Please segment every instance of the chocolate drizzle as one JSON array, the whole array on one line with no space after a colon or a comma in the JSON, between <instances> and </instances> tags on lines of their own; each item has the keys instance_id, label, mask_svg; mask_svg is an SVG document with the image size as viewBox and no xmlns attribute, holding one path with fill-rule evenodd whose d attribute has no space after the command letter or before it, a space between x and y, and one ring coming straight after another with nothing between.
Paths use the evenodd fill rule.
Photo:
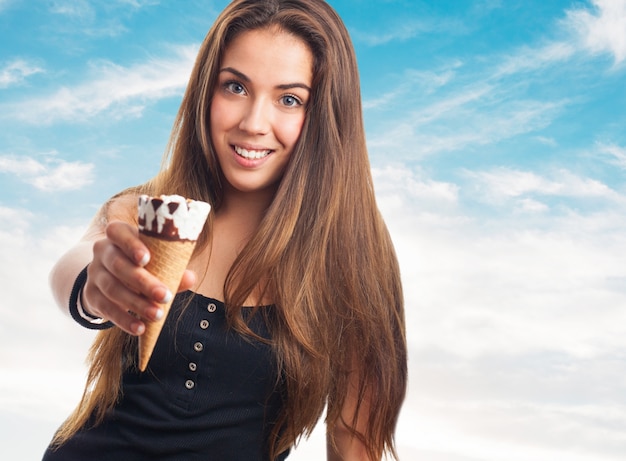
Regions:
<instances>
[{"instance_id":1,"label":"chocolate drizzle","mask_svg":"<svg viewBox=\"0 0 626 461\"><path fill-rule=\"evenodd\" d=\"M139 231L143 234L170 241L191 241L190 236L195 240L200 231L210 209L209 204L186 199L180 196L171 196L151 197L143 195L139 198L138 221Z\"/></svg>"},{"instance_id":2,"label":"chocolate drizzle","mask_svg":"<svg viewBox=\"0 0 626 461\"><path fill-rule=\"evenodd\" d=\"M180 240L187 240L180 238L178 229L175 224L173 219L165 218L162 225L162 228L159 232L159 222L157 210L164 204L164 200L154 197L149 201L154 211L154 217L150 223L147 222L145 214L143 215L139 214L138 223L140 230L143 234L167 240L175 241ZM179 208L179 203L171 202L167 204L170 216Z\"/></svg>"}]
</instances>

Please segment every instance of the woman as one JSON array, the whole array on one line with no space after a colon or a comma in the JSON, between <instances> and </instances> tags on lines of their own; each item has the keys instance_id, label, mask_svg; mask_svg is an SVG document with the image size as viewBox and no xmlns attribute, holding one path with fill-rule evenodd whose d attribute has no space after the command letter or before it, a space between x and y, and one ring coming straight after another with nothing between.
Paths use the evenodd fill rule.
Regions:
<instances>
[{"instance_id":1,"label":"woman","mask_svg":"<svg viewBox=\"0 0 626 461\"><path fill-rule=\"evenodd\" d=\"M398 266L389 235L376 206L365 143L355 55L345 26L324 0L235 0L217 19L201 46L173 131L162 171L148 183L120 193L104 205L81 242L62 257L50 274L54 298L84 326L102 329L92 348L87 386L80 405L57 432L44 457L45 461L84 459L246 459L285 459L291 446L310 433L326 408L328 459L380 459L385 452L395 456L393 432L406 389L406 350L402 294ZM144 269L150 255L137 236L136 200L140 194L176 194L211 203L212 211L184 277L147 371L141 374L136 367L136 337L144 332L143 319L156 319L164 315L160 305L174 295Z\"/></svg>"}]
</instances>

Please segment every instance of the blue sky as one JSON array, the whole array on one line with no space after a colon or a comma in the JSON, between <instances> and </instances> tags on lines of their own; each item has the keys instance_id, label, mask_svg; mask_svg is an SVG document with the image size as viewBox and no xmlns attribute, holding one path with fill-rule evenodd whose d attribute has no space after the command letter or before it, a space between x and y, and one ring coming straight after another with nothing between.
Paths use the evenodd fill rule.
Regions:
<instances>
[{"instance_id":1,"label":"blue sky","mask_svg":"<svg viewBox=\"0 0 626 461\"><path fill-rule=\"evenodd\" d=\"M397 430L401 459L432 461L614 461L626 453L626 270L626 110L626 0L501 0L465 1L331 0L351 32L359 61L367 135L378 200L397 248L405 287L411 375L408 398ZM0 306L0 443L11 459L36 459L81 392L84 372L83 361L93 334L78 329L54 307L45 278L53 262L77 240L100 204L115 192L148 179L157 171L198 45L225 1L0 1L0 271L4 299ZM321 431L293 454L294 461L319 459L323 450Z\"/></svg>"}]
</instances>

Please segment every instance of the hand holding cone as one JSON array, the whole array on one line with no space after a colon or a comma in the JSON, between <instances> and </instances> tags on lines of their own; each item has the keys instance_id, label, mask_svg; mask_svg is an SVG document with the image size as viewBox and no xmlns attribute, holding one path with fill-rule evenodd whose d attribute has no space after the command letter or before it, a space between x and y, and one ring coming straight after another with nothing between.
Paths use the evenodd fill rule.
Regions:
<instances>
[{"instance_id":1,"label":"hand holding cone","mask_svg":"<svg viewBox=\"0 0 626 461\"><path fill-rule=\"evenodd\" d=\"M139 198L138 210L139 224L139 237L148 248L150 252L150 262L144 267L167 286L171 293L176 293L184 272L192 255L196 242L210 211L210 205L204 202L189 200L177 195L154 197L143 195ZM165 314L161 320L157 321L144 320L146 327L145 332L139 338L139 370L145 371L170 308L173 299L162 306Z\"/></svg>"}]
</instances>

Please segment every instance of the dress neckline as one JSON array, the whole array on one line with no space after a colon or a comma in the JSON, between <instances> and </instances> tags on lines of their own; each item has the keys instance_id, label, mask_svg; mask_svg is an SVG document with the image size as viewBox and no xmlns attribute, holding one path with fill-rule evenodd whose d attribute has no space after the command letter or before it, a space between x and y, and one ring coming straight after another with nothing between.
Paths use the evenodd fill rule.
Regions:
<instances>
[{"instance_id":1,"label":"dress neckline","mask_svg":"<svg viewBox=\"0 0 626 461\"><path fill-rule=\"evenodd\" d=\"M219 306L222 310L225 309L225 305L224 301L196 292L192 290L187 290L179 294L190 294L194 298L198 297L207 302L212 302ZM273 307L273 303L272 304L259 306L259 308L264 308ZM242 306L243 308L248 309L254 309L256 306Z\"/></svg>"}]
</instances>

